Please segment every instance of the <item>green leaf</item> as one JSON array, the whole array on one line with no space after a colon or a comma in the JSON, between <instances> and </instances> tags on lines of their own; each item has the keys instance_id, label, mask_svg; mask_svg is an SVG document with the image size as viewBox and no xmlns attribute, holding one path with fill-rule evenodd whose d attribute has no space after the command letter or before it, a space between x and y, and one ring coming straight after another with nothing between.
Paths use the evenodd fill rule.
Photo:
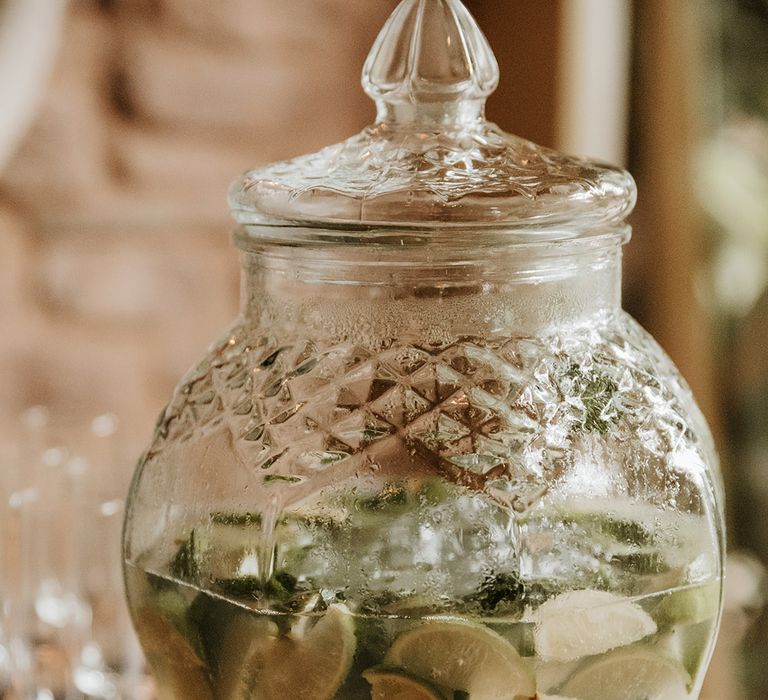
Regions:
<instances>
[{"instance_id":1,"label":"green leaf","mask_svg":"<svg viewBox=\"0 0 768 700\"><path fill-rule=\"evenodd\" d=\"M260 525L262 520L261 514L248 512L241 513L229 512L215 512L210 515L212 523L231 526L246 527L256 525Z\"/></svg>"},{"instance_id":2,"label":"green leaf","mask_svg":"<svg viewBox=\"0 0 768 700\"><path fill-rule=\"evenodd\" d=\"M173 578L184 581L190 582L194 582L198 580L200 575L200 555L197 547L195 530L193 529L190 534L188 539L183 542L170 562L169 569Z\"/></svg>"},{"instance_id":3,"label":"green leaf","mask_svg":"<svg viewBox=\"0 0 768 700\"><path fill-rule=\"evenodd\" d=\"M583 419L576 424L577 430L604 434L609 431L611 424L615 423L622 414L619 410L607 411L618 391L618 386L614 380L606 374L595 369L585 370L580 365L573 363L564 375L574 384L569 390L565 390L566 394L578 393L584 406L584 412Z\"/></svg>"},{"instance_id":4,"label":"green leaf","mask_svg":"<svg viewBox=\"0 0 768 700\"><path fill-rule=\"evenodd\" d=\"M409 500L408 490L405 486L397 484L386 484L380 492L370 497L360 501L360 507L365 510L372 511L378 511L407 505Z\"/></svg>"},{"instance_id":5,"label":"green leaf","mask_svg":"<svg viewBox=\"0 0 768 700\"><path fill-rule=\"evenodd\" d=\"M264 476L263 480L265 484L282 482L292 484L298 483L302 481L301 477L295 476L286 475L278 474L272 474Z\"/></svg>"}]
</instances>

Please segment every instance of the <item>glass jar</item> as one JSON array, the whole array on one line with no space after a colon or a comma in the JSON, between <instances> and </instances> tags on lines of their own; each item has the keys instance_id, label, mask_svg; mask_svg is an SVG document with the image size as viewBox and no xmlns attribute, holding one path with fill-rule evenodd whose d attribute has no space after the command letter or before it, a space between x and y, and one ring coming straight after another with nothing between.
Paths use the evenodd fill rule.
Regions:
<instances>
[{"instance_id":1,"label":"glass jar","mask_svg":"<svg viewBox=\"0 0 768 700\"><path fill-rule=\"evenodd\" d=\"M621 250L630 233L623 221L636 201L633 179L619 169L555 153L506 134L484 119L483 102L498 82L498 67L485 38L459 0L404 0L386 25L365 67L363 86L379 103L378 123L338 146L245 174L230 191L243 265L243 313L178 387L134 476L125 529L125 577L135 625L165 700L420 698L630 700L697 698L720 620L723 543L721 489L711 437L687 386L656 343L620 308Z\"/></svg>"}]
</instances>

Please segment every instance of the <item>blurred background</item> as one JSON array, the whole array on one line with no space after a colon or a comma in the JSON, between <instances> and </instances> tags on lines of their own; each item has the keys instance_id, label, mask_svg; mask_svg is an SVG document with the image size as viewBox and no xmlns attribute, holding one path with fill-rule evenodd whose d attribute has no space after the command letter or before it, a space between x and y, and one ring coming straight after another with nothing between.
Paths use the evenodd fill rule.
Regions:
<instances>
[{"instance_id":1,"label":"blurred background","mask_svg":"<svg viewBox=\"0 0 768 700\"><path fill-rule=\"evenodd\" d=\"M57 465L66 465L59 499L94 498L100 515L116 518L135 461L176 381L237 313L238 261L228 236L232 227L224 199L229 182L247 167L300 154L343 139L373 120L373 108L359 87L359 72L374 37L397 2L387 0L0 0L0 403L0 437L5 517L1 543L6 559L40 557L22 525L24 497L42 498L33 480ZM717 436L727 485L731 571L724 628L704 698L768 698L768 615L763 614L763 562L768 561L768 267L768 0L466 0L498 54L503 80L489 107L490 117L508 130L545 145L622 164L635 174L641 194L625 265L625 305L659 340L687 377ZM82 662L96 674L100 667L85 633L77 648ZM109 588L110 574L94 575L82 585L90 592ZM0 698L6 662L0 637ZM64 617L72 624L83 617L76 605ZM6 587L5 617L14 620L10 596ZM90 675L72 693L87 693ZM48 632L63 618L47 615Z\"/></svg>"}]
</instances>

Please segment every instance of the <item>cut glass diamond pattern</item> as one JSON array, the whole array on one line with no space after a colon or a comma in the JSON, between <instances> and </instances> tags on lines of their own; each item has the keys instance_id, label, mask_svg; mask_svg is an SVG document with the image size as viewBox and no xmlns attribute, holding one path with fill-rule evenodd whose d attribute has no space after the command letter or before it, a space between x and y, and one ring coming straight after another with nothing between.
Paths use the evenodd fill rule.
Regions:
<instances>
[{"instance_id":1,"label":"cut glass diamond pattern","mask_svg":"<svg viewBox=\"0 0 768 700\"><path fill-rule=\"evenodd\" d=\"M652 470L657 461L692 439L684 407L689 400L687 386L663 384L657 377L673 374L663 356L647 349L649 341L628 318L623 329L587 329L565 341L508 338L493 342L462 339L452 345L390 347L378 354L350 344L322 347L308 340L284 346L268 338L246 339L236 334L215 348L208 360L190 373L159 422L153 454L168 440L186 441L198 433L225 426L234 437L235 450L246 467L280 475L302 477L318 471L333 473L353 457L386 468L387 460L411 460L413 469L423 468L487 493L496 501L522 511L536 503L556 477L574 468L576 453L586 438L633 440L634 465L627 470Z\"/></svg>"}]
</instances>

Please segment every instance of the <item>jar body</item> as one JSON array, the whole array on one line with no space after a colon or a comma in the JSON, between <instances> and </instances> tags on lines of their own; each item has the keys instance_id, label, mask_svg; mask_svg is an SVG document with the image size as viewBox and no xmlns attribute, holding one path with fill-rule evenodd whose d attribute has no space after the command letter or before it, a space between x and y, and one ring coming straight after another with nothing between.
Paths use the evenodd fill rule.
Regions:
<instances>
[{"instance_id":1,"label":"jar body","mask_svg":"<svg viewBox=\"0 0 768 700\"><path fill-rule=\"evenodd\" d=\"M400 257L368 252L245 252L244 315L177 388L133 481L125 532L126 580L136 626L165 698L336 698L393 697L406 686L413 697L532 698L538 693L593 700L608 681L612 698L697 698L719 622L722 562L722 517L716 461L706 426L676 369L649 336L619 308L620 250L615 246L574 256L571 265L542 263L541 254L509 251L491 263L437 261L418 267Z\"/></svg>"}]
</instances>

